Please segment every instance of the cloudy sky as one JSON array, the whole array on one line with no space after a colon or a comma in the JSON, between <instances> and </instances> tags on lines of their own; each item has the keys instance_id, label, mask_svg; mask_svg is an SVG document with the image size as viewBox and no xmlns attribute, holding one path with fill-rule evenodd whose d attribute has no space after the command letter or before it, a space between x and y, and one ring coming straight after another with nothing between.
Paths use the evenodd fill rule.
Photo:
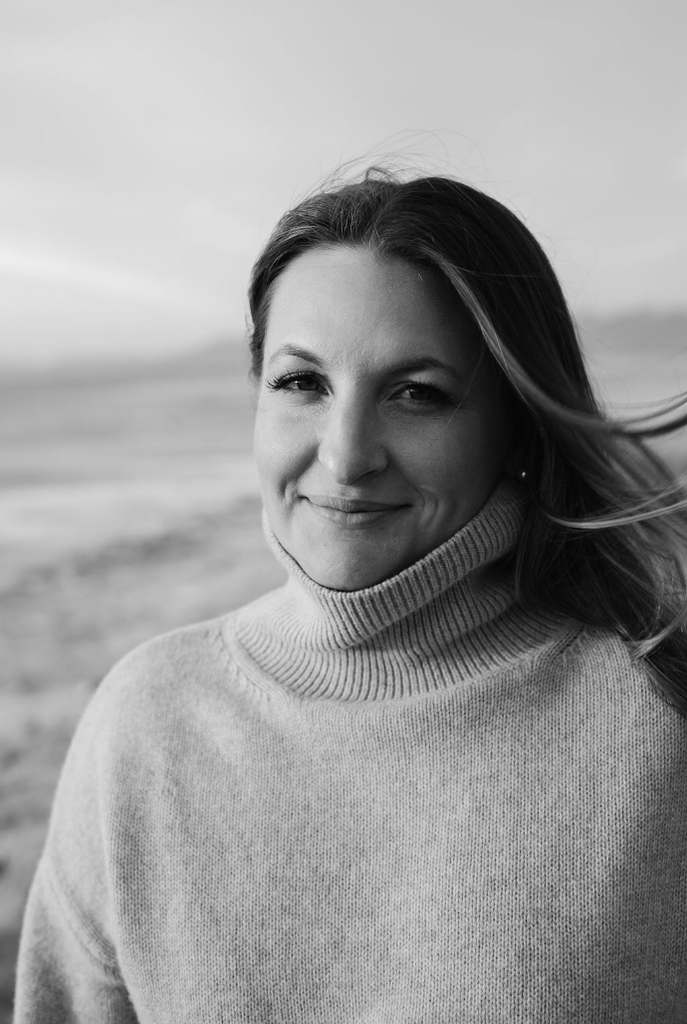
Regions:
<instances>
[{"instance_id":1,"label":"cloudy sky","mask_svg":"<svg viewBox=\"0 0 687 1024\"><path fill-rule=\"evenodd\" d=\"M599 314L637 308L687 308L687 148L686 83L687 15L683 0L578 0L572 5L535 0L189 0L4 0L0 16L0 344L5 360L28 362L165 352L242 331L245 314L244 290L251 262L279 214L343 161L392 158L432 171L450 171L491 193L521 214L554 260L575 311Z\"/></svg>"}]
</instances>

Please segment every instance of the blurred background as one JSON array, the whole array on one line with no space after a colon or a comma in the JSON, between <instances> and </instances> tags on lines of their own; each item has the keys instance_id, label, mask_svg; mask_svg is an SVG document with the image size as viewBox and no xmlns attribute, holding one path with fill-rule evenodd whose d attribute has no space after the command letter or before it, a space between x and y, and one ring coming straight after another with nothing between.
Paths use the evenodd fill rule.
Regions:
<instances>
[{"instance_id":1,"label":"blurred background","mask_svg":"<svg viewBox=\"0 0 687 1024\"><path fill-rule=\"evenodd\" d=\"M0 521L0 1021L9 1020L18 929L26 891L40 851L59 767L84 702L112 663L137 642L176 625L220 614L282 580L261 540L256 482L251 462L251 401L245 351L245 287L252 261L280 213L342 164L388 163L457 176L495 196L524 218L554 262L578 321L595 380L605 401L621 414L687 389L687 135L685 63L687 8L678 0L582 0L565 6L537 0L470 2L387 0L250 0L5 0L0 15ZM681 473L687 468L687 440L682 433L663 446L664 454Z\"/></svg>"}]
</instances>

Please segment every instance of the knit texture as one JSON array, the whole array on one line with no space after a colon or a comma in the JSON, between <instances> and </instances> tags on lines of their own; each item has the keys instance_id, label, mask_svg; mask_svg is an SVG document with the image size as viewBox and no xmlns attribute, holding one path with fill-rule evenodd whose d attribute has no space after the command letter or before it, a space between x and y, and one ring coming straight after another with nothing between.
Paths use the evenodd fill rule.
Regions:
<instances>
[{"instance_id":1,"label":"knit texture","mask_svg":"<svg viewBox=\"0 0 687 1024\"><path fill-rule=\"evenodd\" d=\"M77 730L58 788L46 848L29 898L20 953L16 1022L138 1022L142 1024L526 1024L687 1022L687 727L658 698L617 637L515 602L508 561L522 518L518 490L503 484L464 530L399 575L363 592L338 593L316 586L271 539L292 574L285 587L222 619L174 632L136 649L102 683Z\"/></svg>"}]
</instances>

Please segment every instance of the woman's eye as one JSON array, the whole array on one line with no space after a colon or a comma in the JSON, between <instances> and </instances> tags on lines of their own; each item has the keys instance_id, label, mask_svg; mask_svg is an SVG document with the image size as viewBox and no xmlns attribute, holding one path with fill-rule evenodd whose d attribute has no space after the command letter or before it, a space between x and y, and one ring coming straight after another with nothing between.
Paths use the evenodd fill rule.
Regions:
<instances>
[{"instance_id":1,"label":"woman's eye","mask_svg":"<svg viewBox=\"0 0 687 1024\"><path fill-rule=\"evenodd\" d=\"M266 382L268 387L274 391L300 392L315 393L323 393L325 389L320 379L316 376L312 374L302 373L290 373Z\"/></svg>"},{"instance_id":2,"label":"woman's eye","mask_svg":"<svg viewBox=\"0 0 687 1024\"><path fill-rule=\"evenodd\" d=\"M409 385L406 390L409 397L415 400L424 401L432 400L437 397L436 390L424 385Z\"/></svg>"},{"instance_id":3,"label":"woman's eye","mask_svg":"<svg viewBox=\"0 0 687 1024\"><path fill-rule=\"evenodd\" d=\"M320 382L313 378L305 377L299 377L291 380L288 385L291 389L299 391L315 391L321 388Z\"/></svg>"},{"instance_id":4,"label":"woman's eye","mask_svg":"<svg viewBox=\"0 0 687 1024\"><path fill-rule=\"evenodd\" d=\"M435 386L418 382L410 382L402 386L399 393L401 397L407 398L416 403L421 404L441 404L447 402L449 399L445 393Z\"/></svg>"}]
</instances>

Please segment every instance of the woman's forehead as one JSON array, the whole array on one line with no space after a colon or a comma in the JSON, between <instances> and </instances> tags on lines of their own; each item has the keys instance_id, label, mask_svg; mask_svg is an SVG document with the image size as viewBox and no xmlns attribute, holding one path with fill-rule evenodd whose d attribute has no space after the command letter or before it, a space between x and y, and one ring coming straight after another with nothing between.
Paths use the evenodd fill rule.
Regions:
<instances>
[{"instance_id":1,"label":"woman's forehead","mask_svg":"<svg viewBox=\"0 0 687 1024\"><path fill-rule=\"evenodd\" d=\"M279 350L291 348L315 348L333 357L346 352L384 350L387 356L403 360L415 358L420 354L452 363L470 361L481 348L478 331L450 285L442 279L438 271L413 265L398 257L379 257L368 248L338 247L312 250L296 258L279 276L271 302L266 334L266 354L269 359Z\"/></svg>"}]
</instances>

